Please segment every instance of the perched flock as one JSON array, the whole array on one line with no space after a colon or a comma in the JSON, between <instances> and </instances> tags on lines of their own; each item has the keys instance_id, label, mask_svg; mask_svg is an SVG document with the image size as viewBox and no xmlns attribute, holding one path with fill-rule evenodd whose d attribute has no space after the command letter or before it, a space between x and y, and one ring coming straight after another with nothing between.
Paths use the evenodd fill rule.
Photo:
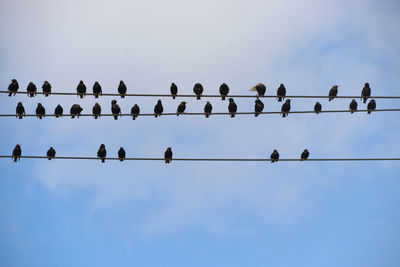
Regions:
<instances>
[{"instance_id":1,"label":"perched flock","mask_svg":"<svg viewBox=\"0 0 400 267\"><path fill-rule=\"evenodd\" d=\"M249 90L257 92L257 96L254 107L254 114L256 117L264 110L264 103L258 97L264 97L266 90L266 85L259 83ZM116 100L111 100L111 111L116 121L121 113L121 109ZM364 104L371 95L371 87L366 82L361 92L361 96ZM79 117L83 109L79 104L74 104L70 109L71 118ZM228 112L233 119L237 111L237 106L233 98L229 98ZM287 98L281 108L282 117L286 117L289 113L291 108L291 100ZM277 97L279 103L286 98L286 87L281 83L277 91ZM154 115L156 118L162 115L164 109L161 100L158 100L154 108ZM86 86L81 80L77 87L77 93L78 97L83 98L86 93ZM219 92L223 101L228 96L229 88L224 82L220 87ZM16 93L19 87L18 83L14 78L8 88L9 92L9 96ZM92 113L95 119L101 117L101 106L96 102L92 109ZM118 92L123 99L126 96L127 88L123 81L119 81ZM41 119L46 115L46 111L42 104L38 103L36 110L37 117ZM203 86L199 83L195 83L193 91L199 100L203 92ZM21 120L25 114L25 109L21 101L16 108L16 114ZM27 93L29 97L34 97L37 91L36 87L31 81L27 88ZM328 96L329 101L333 100L338 95L338 86L334 85L330 90ZM207 119L212 113L213 107L208 100L204 107L204 114ZM131 109L132 120L135 120L140 114L140 108L136 103ZM99 83L95 82L93 86L93 93L96 98L103 93ZM49 82L45 81L42 87L44 96L51 94L51 86ZM176 115L178 116L185 112L187 102L183 101L177 107ZM367 106L368 114L376 109L376 103L374 99L371 99ZM358 104L354 98L349 105L350 112L354 113L357 109ZM63 115L64 110L60 104L55 109L54 113L57 118ZM170 88L172 98L177 97L178 88L174 82ZM322 111L322 103L316 102L314 106L314 112L318 114Z\"/></svg>"},{"instance_id":2,"label":"perched flock","mask_svg":"<svg viewBox=\"0 0 400 267\"><path fill-rule=\"evenodd\" d=\"M20 158L22 154L21 144L17 144L14 149L12 153L12 155L14 162L16 162L21 159ZM101 144L97 153L97 157L104 163L107 155L107 152L104 144ZM164 154L164 157L165 163L169 163L173 160L173 155L172 148L168 147ZM272 163L280 161L279 160L279 154L277 150L275 149L270 156L270 160ZM118 158L121 162L125 160L126 158L126 153L123 147L120 147L119 151L118 152ZM52 147L50 147L46 154L46 157L50 160L55 157L56 153L55 149ZM310 154L308 150L306 149L301 153L300 158L301 161L307 160Z\"/></svg>"}]
</instances>

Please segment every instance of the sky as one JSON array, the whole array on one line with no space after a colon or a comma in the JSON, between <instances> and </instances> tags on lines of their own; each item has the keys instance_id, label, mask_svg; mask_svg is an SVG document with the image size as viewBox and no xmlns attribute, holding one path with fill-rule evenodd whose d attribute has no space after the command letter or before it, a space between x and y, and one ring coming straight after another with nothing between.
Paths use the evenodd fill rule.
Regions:
<instances>
[{"instance_id":1,"label":"sky","mask_svg":"<svg viewBox=\"0 0 400 267\"><path fill-rule=\"evenodd\" d=\"M399 266L400 226L399 163L395 162L185 162L134 161L116 162L21 159L17 164L10 159L0 159L0 266L7 266L364 266ZM49 80L55 92L74 92L79 81L83 79L90 91L94 81L99 81L106 93L115 93L120 79L124 81L130 93L169 93L169 85L174 81L182 94L190 94L195 83L202 82L205 94L217 94L220 83L228 83L231 94L251 94L248 89L261 82L267 85L267 94L275 94L280 83L284 83L288 94L327 95L332 85L339 84L339 95L359 95L365 81L370 83L373 95L400 95L400 5L398 1L310 1L235 1L183 1L177 0L117 1L1 0L0 5L0 85L5 91L12 78L18 79L22 92L31 80L40 88L44 80ZM99 146L104 142L109 156L116 156L120 146L124 147L128 157L162 157L166 148L171 146L175 157L223 158L267 158L275 148L282 158L297 158L306 147L310 152L310 158L359 157L400 157L400 125L397 112L377 112L370 114L292 114L284 119L277 115L239 116L232 119L227 116L182 116L140 117L135 121L127 117L115 121L110 117L77 119L48 117L42 120L32 117L21 119L1 118L0 155L10 155L16 143L21 144L24 155L44 155L51 145L55 148L58 156L95 156ZM38 96L30 99L25 95L10 97L4 94L0 96L0 114L13 113L18 102L22 101L27 113L34 113L37 103L41 102L50 114L59 103L67 112L72 104L81 104L84 113L90 112L96 100L108 114L112 97L79 99L75 96ZM152 113L157 98L128 97L116 99L125 114L136 103L143 113ZM187 112L201 112L206 101L210 100L216 112L227 112L228 101L188 98ZM322 100L323 109L348 109L349 99ZM292 110L312 110L316 99L292 99ZM254 98L235 99L239 111L253 111ZM174 112L182 99L162 98L165 112ZM266 111L279 111L282 104L272 99L263 99ZM377 99L377 108L398 108L397 100ZM366 106L357 98L360 110Z\"/></svg>"}]
</instances>

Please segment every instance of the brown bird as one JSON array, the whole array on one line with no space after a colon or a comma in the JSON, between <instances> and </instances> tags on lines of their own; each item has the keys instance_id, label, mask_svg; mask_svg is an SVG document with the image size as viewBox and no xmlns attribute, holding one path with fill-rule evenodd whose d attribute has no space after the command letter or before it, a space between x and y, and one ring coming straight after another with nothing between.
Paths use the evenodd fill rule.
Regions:
<instances>
[{"instance_id":1,"label":"brown bird","mask_svg":"<svg viewBox=\"0 0 400 267\"><path fill-rule=\"evenodd\" d=\"M177 108L177 116L178 116L184 112L186 108L186 102L184 101L182 101Z\"/></svg>"}]
</instances>

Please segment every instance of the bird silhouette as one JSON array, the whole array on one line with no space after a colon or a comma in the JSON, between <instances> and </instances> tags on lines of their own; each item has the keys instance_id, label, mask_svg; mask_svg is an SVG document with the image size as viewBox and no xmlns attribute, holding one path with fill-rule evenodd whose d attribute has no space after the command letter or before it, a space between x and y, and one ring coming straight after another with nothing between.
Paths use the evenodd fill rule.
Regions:
<instances>
[{"instance_id":1,"label":"bird silhouette","mask_svg":"<svg viewBox=\"0 0 400 267\"><path fill-rule=\"evenodd\" d=\"M181 114L185 111L186 107L186 103L187 102L183 101L178 105L177 110L177 115L178 117L180 113Z\"/></svg>"},{"instance_id":2,"label":"bird silhouette","mask_svg":"<svg viewBox=\"0 0 400 267\"><path fill-rule=\"evenodd\" d=\"M227 84L224 83L220 85L219 91L221 95L223 101L224 99L225 101L225 97L228 95L229 91L229 88Z\"/></svg>"},{"instance_id":3,"label":"bird silhouette","mask_svg":"<svg viewBox=\"0 0 400 267\"><path fill-rule=\"evenodd\" d=\"M264 108L264 104L260 99L256 99L255 102L255 117L258 117L261 112L262 112Z\"/></svg>"},{"instance_id":4,"label":"bird silhouette","mask_svg":"<svg viewBox=\"0 0 400 267\"><path fill-rule=\"evenodd\" d=\"M175 83L172 83L170 87L170 91L173 99L175 99L176 96L178 92L178 89Z\"/></svg>"},{"instance_id":5,"label":"bird silhouette","mask_svg":"<svg viewBox=\"0 0 400 267\"><path fill-rule=\"evenodd\" d=\"M36 85L32 82L30 82L27 87L27 92L29 97L34 97L36 95L37 89Z\"/></svg>"},{"instance_id":6,"label":"bird silhouette","mask_svg":"<svg viewBox=\"0 0 400 267\"><path fill-rule=\"evenodd\" d=\"M135 120L138 116L140 113L140 109L138 105L136 103L131 109L132 119Z\"/></svg>"},{"instance_id":7,"label":"bird silhouette","mask_svg":"<svg viewBox=\"0 0 400 267\"><path fill-rule=\"evenodd\" d=\"M22 102L18 102L16 109L16 114L18 115L19 119L22 119L23 117L24 114L25 116L25 110L23 105Z\"/></svg>"},{"instance_id":8,"label":"bird silhouette","mask_svg":"<svg viewBox=\"0 0 400 267\"><path fill-rule=\"evenodd\" d=\"M42 86L43 93L45 94L45 97L48 97L51 92L51 88L52 88L50 83L48 81L44 81L43 85Z\"/></svg>"},{"instance_id":9,"label":"bird silhouette","mask_svg":"<svg viewBox=\"0 0 400 267\"><path fill-rule=\"evenodd\" d=\"M302 152L301 157L301 161L306 160L308 159L309 155L309 151L306 149Z\"/></svg>"},{"instance_id":10,"label":"bird silhouette","mask_svg":"<svg viewBox=\"0 0 400 267\"><path fill-rule=\"evenodd\" d=\"M275 148L270 157L271 161L271 163L278 162L279 158L279 154L277 150Z\"/></svg>"},{"instance_id":11,"label":"bird silhouette","mask_svg":"<svg viewBox=\"0 0 400 267\"><path fill-rule=\"evenodd\" d=\"M119 151L118 152L118 157L121 162L125 159L126 155L126 153L124 149L122 148L124 147L120 147Z\"/></svg>"},{"instance_id":12,"label":"bird silhouette","mask_svg":"<svg viewBox=\"0 0 400 267\"><path fill-rule=\"evenodd\" d=\"M322 105L318 102L317 101L314 107L314 110L316 114L319 114L320 113L322 109Z\"/></svg>"},{"instance_id":13,"label":"bird silhouette","mask_svg":"<svg viewBox=\"0 0 400 267\"><path fill-rule=\"evenodd\" d=\"M287 99L284 104L283 104L281 109L282 117L284 117L288 116L288 114L290 111L291 107L290 103L290 99Z\"/></svg>"},{"instance_id":14,"label":"bird silhouette","mask_svg":"<svg viewBox=\"0 0 400 267\"><path fill-rule=\"evenodd\" d=\"M197 100L200 100L201 96L201 95L203 92L203 87L200 83L196 83L194 86L193 91L196 95L197 96Z\"/></svg>"},{"instance_id":15,"label":"bird silhouette","mask_svg":"<svg viewBox=\"0 0 400 267\"><path fill-rule=\"evenodd\" d=\"M340 86L336 85L333 85L329 92L329 101L331 101L337 96L338 92L338 87Z\"/></svg>"},{"instance_id":16,"label":"bird silhouette","mask_svg":"<svg viewBox=\"0 0 400 267\"><path fill-rule=\"evenodd\" d=\"M113 116L115 120L118 120L118 115L121 114L121 109L117 103L117 101L116 100L112 100L111 103L111 109Z\"/></svg>"},{"instance_id":17,"label":"bird silhouette","mask_svg":"<svg viewBox=\"0 0 400 267\"><path fill-rule=\"evenodd\" d=\"M261 96L264 96L266 92L266 86L264 84L260 83L258 83L258 84L254 86L254 87L249 90L250 91L256 91L258 93L257 98Z\"/></svg>"},{"instance_id":18,"label":"bird silhouette","mask_svg":"<svg viewBox=\"0 0 400 267\"><path fill-rule=\"evenodd\" d=\"M376 103L374 99L371 99L367 106L368 111L367 113L369 114L376 109Z\"/></svg>"},{"instance_id":19,"label":"bird silhouette","mask_svg":"<svg viewBox=\"0 0 400 267\"><path fill-rule=\"evenodd\" d=\"M93 93L95 98L98 98L100 94L101 96L102 94L102 88L100 84L99 85L98 81L96 81L93 86Z\"/></svg>"},{"instance_id":20,"label":"bird silhouette","mask_svg":"<svg viewBox=\"0 0 400 267\"><path fill-rule=\"evenodd\" d=\"M160 116L161 116L161 115L163 112L163 106L161 100L158 100L158 101L154 108L154 113L156 118Z\"/></svg>"},{"instance_id":21,"label":"bird silhouette","mask_svg":"<svg viewBox=\"0 0 400 267\"><path fill-rule=\"evenodd\" d=\"M36 114L39 119L43 119L41 118L45 116L45 109L40 102L39 104L38 102L38 105L36 109Z\"/></svg>"},{"instance_id":22,"label":"bird silhouette","mask_svg":"<svg viewBox=\"0 0 400 267\"><path fill-rule=\"evenodd\" d=\"M353 99L350 104L349 106L351 114L352 112L353 114L356 110L357 112L357 107L358 105L355 99Z\"/></svg>"},{"instance_id":23,"label":"bird silhouette","mask_svg":"<svg viewBox=\"0 0 400 267\"><path fill-rule=\"evenodd\" d=\"M20 161L20 159L22 152L21 145L19 144L17 144L13 150L12 155L14 158L14 162L17 162L19 159Z\"/></svg>"},{"instance_id":24,"label":"bird silhouette","mask_svg":"<svg viewBox=\"0 0 400 267\"><path fill-rule=\"evenodd\" d=\"M207 118L211 115L213 107L212 106L210 102L208 100L204 107L204 109L205 117Z\"/></svg>"},{"instance_id":25,"label":"bird silhouette","mask_svg":"<svg viewBox=\"0 0 400 267\"><path fill-rule=\"evenodd\" d=\"M8 87L9 95L7 96L12 96L14 94L15 97L17 90L18 92L19 86L19 85L16 79L12 79L11 82Z\"/></svg>"},{"instance_id":26,"label":"bird silhouette","mask_svg":"<svg viewBox=\"0 0 400 267\"><path fill-rule=\"evenodd\" d=\"M82 80L81 80L78 85L76 89L77 89L77 91L78 97L83 98L86 94L86 86Z\"/></svg>"},{"instance_id":27,"label":"bird silhouette","mask_svg":"<svg viewBox=\"0 0 400 267\"><path fill-rule=\"evenodd\" d=\"M127 90L127 88L124 82L121 80L118 87L118 91L122 99L123 98L124 98L126 94Z\"/></svg>"},{"instance_id":28,"label":"bird silhouette","mask_svg":"<svg viewBox=\"0 0 400 267\"><path fill-rule=\"evenodd\" d=\"M236 103L235 103L233 98L229 98L229 101L228 110L231 117L232 118L234 118L237 111L237 107Z\"/></svg>"},{"instance_id":29,"label":"bird silhouette","mask_svg":"<svg viewBox=\"0 0 400 267\"><path fill-rule=\"evenodd\" d=\"M171 147L168 147L164 154L165 163L170 163L172 161L173 153Z\"/></svg>"},{"instance_id":30,"label":"bird silhouette","mask_svg":"<svg viewBox=\"0 0 400 267\"><path fill-rule=\"evenodd\" d=\"M369 84L367 81L364 86L361 92L362 100L363 98L363 103L366 103L368 98L370 97L371 93L371 89Z\"/></svg>"},{"instance_id":31,"label":"bird silhouette","mask_svg":"<svg viewBox=\"0 0 400 267\"><path fill-rule=\"evenodd\" d=\"M97 157L101 159L102 163L106 162L105 161L106 153L107 155L106 149L104 144L101 144L101 145L97 153Z\"/></svg>"},{"instance_id":32,"label":"bird silhouette","mask_svg":"<svg viewBox=\"0 0 400 267\"><path fill-rule=\"evenodd\" d=\"M101 105L100 107L99 103L96 102L93 107L92 110L92 111L94 118L95 119L99 118L101 114Z\"/></svg>"},{"instance_id":33,"label":"bird silhouette","mask_svg":"<svg viewBox=\"0 0 400 267\"><path fill-rule=\"evenodd\" d=\"M78 119L80 115L83 110L83 108L78 104L73 104L71 107L70 111L71 117L71 119L74 119L76 115Z\"/></svg>"},{"instance_id":34,"label":"bird silhouette","mask_svg":"<svg viewBox=\"0 0 400 267\"><path fill-rule=\"evenodd\" d=\"M48 151L47 150L47 154L48 160L50 160L55 157L56 153L56 152L53 147L50 147Z\"/></svg>"},{"instance_id":35,"label":"bird silhouette","mask_svg":"<svg viewBox=\"0 0 400 267\"><path fill-rule=\"evenodd\" d=\"M55 109L55 112L54 113L56 118L58 118L63 115L63 109L61 105L59 103Z\"/></svg>"},{"instance_id":36,"label":"bird silhouette","mask_svg":"<svg viewBox=\"0 0 400 267\"><path fill-rule=\"evenodd\" d=\"M282 82L277 90L278 103L279 102L280 102L285 98L286 94L286 89L283 83Z\"/></svg>"}]
</instances>

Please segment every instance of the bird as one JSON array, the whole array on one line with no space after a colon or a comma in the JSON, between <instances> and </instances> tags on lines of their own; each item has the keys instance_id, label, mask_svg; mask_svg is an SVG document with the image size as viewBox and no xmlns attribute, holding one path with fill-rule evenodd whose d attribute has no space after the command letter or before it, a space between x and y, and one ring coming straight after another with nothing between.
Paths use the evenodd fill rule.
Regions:
<instances>
[{"instance_id":1,"label":"bird","mask_svg":"<svg viewBox=\"0 0 400 267\"><path fill-rule=\"evenodd\" d=\"M178 89L175 83L172 83L170 87L170 91L173 99L175 99L176 95L177 95Z\"/></svg>"},{"instance_id":2,"label":"bird","mask_svg":"<svg viewBox=\"0 0 400 267\"><path fill-rule=\"evenodd\" d=\"M237 112L237 107L236 103L235 103L233 98L229 98L229 101L228 110L232 119L233 118L235 117L235 113Z\"/></svg>"},{"instance_id":3,"label":"bird","mask_svg":"<svg viewBox=\"0 0 400 267\"><path fill-rule=\"evenodd\" d=\"M250 91L257 91L258 95L257 94L257 98L261 96L264 96L266 91L266 86L264 84L260 83L258 83L258 84L254 86L254 87L249 90Z\"/></svg>"},{"instance_id":4,"label":"bird","mask_svg":"<svg viewBox=\"0 0 400 267\"><path fill-rule=\"evenodd\" d=\"M63 109L61 105L59 103L55 109L55 117L57 118L63 115Z\"/></svg>"},{"instance_id":5,"label":"bird","mask_svg":"<svg viewBox=\"0 0 400 267\"><path fill-rule=\"evenodd\" d=\"M98 81L96 81L93 86L93 93L96 99L97 98L98 98L99 95L102 95L102 88L100 84L99 85Z\"/></svg>"},{"instance_id":6,"label":"bird","mask_svg":"<svg viewBox=\"0 0 400 267\"><path fill-rule=\"evenodd\" d=\"M332 100L337 96L338 92L338 87L340 86L336 85L333 85L329 92L329 99L327 100L331 101Z\"/></svg>"},{"instance_id":7,"label":"bird","mask_svg":"<svg viewBox=\"0 0 400 267\"><path fill-rule=\"evenodd\" d=\"M205 106L204 105L204 109L205 117L207 118L211 115L213 107L212 106L210 102L208 100Z\"/></svg>"},{"instance_id":8,"label":"bird","mask_svg":"<svg viewBox=\"0 0 400 267\"><path fill-rule=\"evenodd\" d=\"M172 157L173 155L171 147L168 147L164 154L165 163L170 163L172 161Z\"/></svg>"},{"instance_id":9,"label":"bird","mask_svg":"<svg viewBox=\"0 0 400 267\"><path fill-rule=\"evenodd\" d=\"M92 111L94 118L95 119L99 118L101 114L101 105L100 107L99 103L96 102L93 107L92 110Z\"/></svg>"},{"instance_id":10,"label":"bird","mask_svg":"<svg viewBox=\"0 0 400 267\"><path fill-rule=\"evenodd\" d=\"M51 92L51 88L52 88L50 83L48 81L44 81L43 85L42 86L43 93L45 94L45 97L48 97Z\"/></svg>"},{"instance_id":11,"label":"bird","mask_svg":"<svg viewBox=\"0 0 400 267\"><path fill-rule=\"evenodd\" d=\"M140 113L140 109L138 105L136 103L131 109L132 119L135 120L138 116Z\"/></svg>"},{"instance_id":12,"label":"bird","mask_svg":"<svg viewBox=\"0 0 400 267\"><path fill-rule=\"evenodd\" d=\"M115 120L119 119L118 118L118 115L121 114L121 109L119 105L118 105L116 100L112 100L111 103L111 110Z\"/></svg>"},{"instance_id":13,"label":"bird","mask_svg":"<svg viewBox=\"0 0 400 267\"><path fill-rule=\"evenodd\" d=\"M285 98L286 94L286 89L283 83L282 82L277 90L278 103L279 102L280 102Z\"/></svg>"},{"instance_id":14,"label":"bird","mask_svg":"<svg viewBox=\"0 0 400 267\"><path fill-rule=\"evenodd\" d=\"M163 108L161 100L159 99L157 103L154 108L155 117L157 118L157 117L161 116L161 115L163 112Z\"/></svg>"},{"instance_id":15,"label":"bird","mask_svg":"<svg viewBox=\"0 0 400 267\"><path fill-rule=\"evenodd\" d=\"M70 111L71 117L71 119L74 119L76 115L79 118L80 115L83 110L83 108L78 104L73 104L71 107Z\"/></svg>"},{"instance_id":16,"label":"bird","mask_svg":"<svg viewBox=\"0 0 400 267\"><path fill-rule=\"evenodd\" d=\"M17 144L13 150L12 155L14 158L14 162L18 162L16 161L20 160L20 158L22 153L21 146L20 144Z\"/></svg>"},{"instance_id":17,"label":"bird","mask_svg":"<svg viewBox=\"0 0 400 267\"><path fill-rule=\"evenodd\" d=\"M99 149L97 153L97 157L101 159L102 163L106 162L105 161L105 159L107 152L106 154L106 149L104 144L101 144Z\"/></svg>"},{"instance_id":18,"label":"bird","mask_svg":"<svg viewBox=\"0 0 400 267\"><path fill-rule=\"evenodd\" d=\"M314 110L316 114L319 114L320 113L322 109L322 105L317 101L314 107Z\"/></svg>"},{"instance_id":19,"label":"bird","mask_svg":"<svg viewBox=\"0 0 400 267\"><path fill-rule=\"evenodd\" d=\"M12 96L13 93L15 97L17 90L18 92L19 86L19 85L16 79L12 79L11 82L8 87L9 95L10 96Z\"/></svg>"},{"instance_id":20,"label":"bird","mask_svg":"<svg viewBox=\"0 0 400 267\"><path fill-rule=\"evenodd\" d=\"M270 157L271 161L271 163L278 162L279 158L279 154L277 150L275 148L274 150Z\"/></svg>"},{"instance_id":21,"label":"bird","mask_svg":"<svg viewBox=\"0 0 400 267\"><path fill-rule=\"evenodd\" d=\"M23 117L24 114L25 116L25 110L23 105L22 102L18 102L16 109L16 114L18 115L19 119L22 119Z\"/></svg>"},{"instance_id":22,"label":"bird","mask_svg":"<svg viewBox=\"0 0 400 267\"><path fill-rule=\"evenodd\" d=\"M370 97L371 93L371 89L369 84L367 81L364 86L361 92L361 95L363 99L363 103L366 103L367 99Z\"/></svg>"},{"instance_id":23,"label":"bird","mask_svg":"<svg viewBox=\"0 0 400 267\"><path fill-rule=\"evenodd\" d=\"M118 87L118 91L122 99L123 98L124 98L126 94L127 90L127 88L123 81L121 80Z\"/></svg>"},{"instance_id":24,"label":"bird","mask_svg":"<svg viewBox=\"0 0 400 267\"><path fill-rule=\"evenodd\" d=\"M40 102L39 104L38 102L38 105L36 109L36 114L39 119L43 119L41 118L45 116L45 109Z\"/></svg>"},{"instance_id":25,"label":"bird","mask_svg":"<svg viewBox=\"0 0 400 267\"><path fill-rule=\"evenodd\" d=\"M37 90L36 85L32 82L30 82L27 87L27 92L29 97L34 97L35 95Z\"/></svg>"},{"instance_id":26,"label":"bird","mask_svg":"<svg viewBox=\"0 0 400 267\"><path fill-rule=\"evenodd\" d=\"M187 102L183 101L178 105L177 110L177 115L178 117L180 113L181 114L185 111L186 107L186 103Z\"/></svg>"},{"instance_id":27,"label":"bird","mask_svg":"<svg viewBox=\"0 0 400 267\"><path fill-rule=\"evenodd\" d=\"M56 153L56 152L53 147L50 147L48 151L47 150L47 154L48 160L50 160L55 157Z\"/></svg>"},{"instance_id":28,"label":"bird","mask_svg":"<svg viewBox=\"0 0 400 267\"><path fill-rule=\"evenodd\" d=\"M126 153L124 149L122 148L124 147L120 147L119 151L118 152L118 157L121 162L125 159L126 155Z\"/></svg>"},{"instance_id":29,"label":"bird","mask_svg":"<svg viewBox=\"0 0 400 267\"><path fill-rule=\"evenodd\" d=\"M259 99L256 99L255 102L255 117L259 116L259 114L263 111L264 107L264 103Z\"/></svg>"},{"instance_id":30,"label":"bird","mask_svg":"<svg viewBox=\"0 0 400 267\"><path fill-rule=\"evenodd\" d=\"M200 97L203 92L203 87L200 83L196 83L194 86L193 91L197 96L197 100L200 100L201 97Z\"/></svg>"},{"instance_id":31,"label":"bird","mask_svg":"<svg viewBox=\"0 0 400 267\"><path fill-rule=\"evenodd\" d=\"M371 99L367 106L368 111L367 113L369 114L374 110L376 109L376 103L374 99Z\"/></svg>"},{"instance_id":32,"label":"bird","mask_svg":"<svg viewBox=\"0 0 400 267\"><path fill-rule=\"evenodd\" d=\"M357 105L358 105L355 99L353 99L350 104L349 106L351 114L352 113L354 113L357 109Z\"/></svg>"},{"instance_id":33,"label":"bird","mask_svg":"<svg viewBox=\"0 0 400 267\"><path fill-rule=\"evenodd\" d=\"M223 101L224 99L225 101L225 97L228 95L229 91L229 88L227 84L224 83L220 85L219 91L221 95Z\"/></svg>"},{"instance_id":34,"label":"bird","mask_svg":"<svg viewBox=\"0 0 400 267\"><path fill-rule=\"evenodd\" d=\"M306 160L308 159L309 155L309 151L306 149L302 152L301 157L301 161Z\"/></svg>"},{"instance_id":35,"label":"bird","mask_svg":"<svg viewBox=\"0 0 400 267\"><path fill-rule=\"evenodd\" d=\"M281 109L282 117L286 117L288 114L291 108L290 101L290 99L287 99L285 103L283 104Z\"/></svg>"},{"instance_id":36,"label":"bird","mask_svg":"<svg viewBox=\"0 0 400 267\"><path fill-rule=\"evenodd\" d=\"M86 86L82 80L80 80L80 81L76 89L77 89L77 91L78 97L83 98L86 94Z\"/></svg>"}]
</instances>

